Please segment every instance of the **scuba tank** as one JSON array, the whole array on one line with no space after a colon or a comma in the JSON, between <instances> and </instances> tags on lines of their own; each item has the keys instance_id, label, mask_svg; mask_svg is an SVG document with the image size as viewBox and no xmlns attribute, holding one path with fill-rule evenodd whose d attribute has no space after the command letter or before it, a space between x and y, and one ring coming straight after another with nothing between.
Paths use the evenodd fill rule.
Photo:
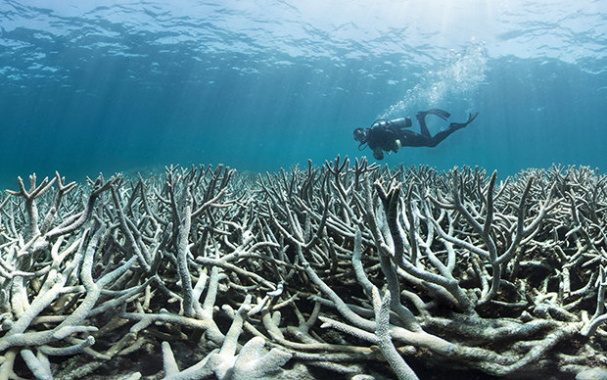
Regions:
<instances>
[{"instance_id":1,"label":"scuba tank","mask_svg":"<svg viewBox=\"0 0 607 380\"><path fill-rule=\"evenodd\" d=\"M406 118L399 118L387 121L388 125L392 125L399 128L407 128L412 126L412 122L410 118L408 117Z\"/></svg>"},{"instance_id":2,"label":"scuba tank","mask_svg":"<svg viewBox=\"0 0 607 380\"><path fill-rule=\"evenodd\" d=\"M374 121L371 127L373 128L377 127L381 128L382 127L388 127L392 126L397 128L398 129L411 127L412 125L411 119L408 117L406 118L399 118L391 120L381 119Z\"/></svg>"}]
</instances>

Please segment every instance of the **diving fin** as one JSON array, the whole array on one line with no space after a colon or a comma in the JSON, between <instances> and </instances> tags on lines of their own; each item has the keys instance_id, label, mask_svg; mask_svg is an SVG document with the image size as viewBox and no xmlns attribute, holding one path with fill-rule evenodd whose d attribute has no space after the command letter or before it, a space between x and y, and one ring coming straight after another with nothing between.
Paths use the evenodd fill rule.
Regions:
<instances>
[{"instance_id":1,"label":"diving fin","mask_svg":"<svg viewBox=\"0 0 607 380\"><path fill-rule=\"evenodd\" d=\"M468 122L467 120L466 125L471 123L478 115L478 112L474 112L476 113L470 113L469 115Z\"/></svg>"},{"instance_id":2,"label":"diving fin","mask_svg":"<svg viewBox=\"0 0 607 380\"><path fill-rule=\"evenodd\" d=\"M450 113L449 113L446 111L439 109L431 109L429 110L424 113L429 114L430 114L438 116L444 120L446 120L450 117Z\"/></svg>"},{"instance_id":3,"label":"diving fin","mask_svg":"<svg viewBox=\"0 0 607 380\"><path fill-rule=\"evenodd\" d=\"M468 120L464 123L452 123L449 125L449 129L456 129L454 130L460 129L465 127L473 121L474 121L478 114L478 112L474 112L476 113L470 113L469 116Z\"/></svg>"}]
</instances>

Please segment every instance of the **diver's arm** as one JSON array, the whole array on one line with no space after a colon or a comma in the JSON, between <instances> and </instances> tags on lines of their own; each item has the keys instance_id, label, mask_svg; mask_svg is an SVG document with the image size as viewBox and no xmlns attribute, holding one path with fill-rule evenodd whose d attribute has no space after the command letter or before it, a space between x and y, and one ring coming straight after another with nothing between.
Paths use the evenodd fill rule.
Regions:
<instances>
[{"instance_id":1,"label":"diver's arm","mask_svg":"<svg viewBox=\"0 0 607 380\"><path fill-rule=\"evenodd\" d=\"M374 158L378 160L382 160L384 159L384 155L383 150L381 147L377 147L373 149L373 154Z\"/></svg>"}]
</instances>

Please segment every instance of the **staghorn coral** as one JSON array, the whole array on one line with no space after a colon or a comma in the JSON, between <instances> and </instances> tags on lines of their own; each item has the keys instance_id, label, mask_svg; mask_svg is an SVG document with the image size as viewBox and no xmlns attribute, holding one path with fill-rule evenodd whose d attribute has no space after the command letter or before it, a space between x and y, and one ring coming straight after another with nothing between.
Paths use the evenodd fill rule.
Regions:
<instances>
[{"instance_id":1,"label":"staghorn coral","mask_svg":"<svg viewBox=\"0 0 607 380\"><path fill-rule=\"evenodd\" d=\"M356 378L383 377L413 378L444 369L474 371L505 378L526 378L542 374L573 378L605 369L605 323L607 178L584 167L525 171L500 183L480 169L462 168L440 174L429 167L392 168L370 165L363 159L352 163L339 158L320 167L296 168L255 178L224 167L166 168L164 175L89 180L88 187L66 182L59 174L38 184L34 174L27 189L23 180L1 201L0 270L1 353L0 378L78 378L118 376L122 378L311 378L329 374Z\"/></svg>"}]
</instances>

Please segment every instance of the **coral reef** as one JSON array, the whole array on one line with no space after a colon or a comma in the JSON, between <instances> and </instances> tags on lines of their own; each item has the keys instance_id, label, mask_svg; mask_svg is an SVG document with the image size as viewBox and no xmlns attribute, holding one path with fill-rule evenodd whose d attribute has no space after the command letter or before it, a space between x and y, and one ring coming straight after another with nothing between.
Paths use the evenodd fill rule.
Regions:
<instances>
[{"instance_id":1,"label":"coral reef","mask_svg":"<svg viewBox=\"0 0 607 380\"><path fill-rule=\"evenodd\" d=\"M588 378L607 374L605 292L607 285L607 177L583 167L525 171L501 183L482 170L467 168L440 173L428 167L392 168L338 158L330 163L255 177L224 167L166 168L166 173L145 178L99 177L85 186L67 182L59 174L38 184L35 175L30 176L29 189L23 181L1 201L0 270L1 329L0 334L0 379L39 378L193 379L354 378L438 378L445 370L502 378L530 378L542 374L563 378Z\"/></svg>"}]
</instances>

